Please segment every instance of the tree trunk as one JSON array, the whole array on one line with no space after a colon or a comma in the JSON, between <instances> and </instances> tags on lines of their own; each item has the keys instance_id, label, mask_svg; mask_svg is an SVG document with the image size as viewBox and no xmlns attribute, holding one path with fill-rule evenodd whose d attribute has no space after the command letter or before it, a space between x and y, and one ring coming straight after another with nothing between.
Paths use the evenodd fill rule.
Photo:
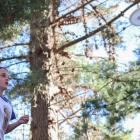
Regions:
<instances>
[{"instance_id":1,"label":"tree trunk","mask_svg":"<svg viewBox=\"0 0 140 140\"><path fill-rule=\"evenodd\" d=\"M32 109L31 109L33 121L32 122L31 131L32 129L32 140L49 140L48 131L48 106L46 98L42 93L37 93L37 95L35 95L36 101L34 100L32 103Z\"/></svg>"},{"instance_id":2,"label":"tree trunk","mask_svg":"<svg viewBox=\"0 0 140 140\"><path fill-rule=\"evenodd\" d=\"M42 28L41 22L44 15L44 13L38 12L34 12L33 14L32 12L31 27L30 26L31 33L30 54L30 63L32 72L37 78L35 82L35 85L33 85L33 98L31 106L32 124L31 122L32 140L58 140L58 128L57 115L57 111L55 110L55 106L50 106L50 101L54 93L52 93L51 89L52 89L51 85L54 85L52 75L55 75L54 71L53 71L55 67L55 57L53 49L55 42L54 31L54 27L48 27ZM50 16L48 21L52 18L51 14L48 15Z\"/></svg>"},{"instance_id":3,"label":"tree trunk","mask_svg":"<svg viewBox=\"0 0 140 140\"><path fill-rule=\"evenodd\" d=\"M48 137L48 107L47 94L43 94L43 89L41 89L40 81L32 81L35 82L35 85L33 85L33 99L31 105L31 109L32 121L31 126L32 136L32 140L49 140ZM42 71L43 72L42 68L43 64L43 61L44 57L42 48L45 47L41 44L44 42L41 42L41 30L39 29L40 23L39 23L41 19L40 18L41 14L39 13L33 13L32 16L31 25L30 29L31 31L31 35L30 54L30 63L31 69L33 76L36 76L44 81L43 77L39 77L39 73L41 75ZM45 79L45 76L44 77ZM44 83L45 85L45 82Z\"/></svg>"}]
</instances>

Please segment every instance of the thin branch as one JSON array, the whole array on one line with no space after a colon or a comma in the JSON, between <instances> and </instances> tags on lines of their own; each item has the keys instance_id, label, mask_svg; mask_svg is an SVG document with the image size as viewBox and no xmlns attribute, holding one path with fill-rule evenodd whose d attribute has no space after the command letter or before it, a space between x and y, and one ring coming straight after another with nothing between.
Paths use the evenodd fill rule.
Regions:
<instances>
[{"instance_id":1,"label":"thin branch","mask_svg":"<svg viewBox=\"0 0 140 140\"><path fill-rule=\"evenodd\" d=\"M63 15L57 19L52 23L49 24L53 26L54 23L55 25L57 21L58 22L62 19L71 14L82 8L93 1L95 0L91 0L81 5L73 10L72 10L69 12Z\"/></svg>"},{"instance_id":2,"label":"thin branch","mask_svg":"<svg viewBox=\"0 0 140 140\"><path fill-rule=\"evenodd\" d=\"M22 63L26 63L30 61L20 61L20 62L9 64L11 65L6 66L6 68L8 68L14 65L21 64Z\"/></svg>"},{"instance_id":3,"label":"thin branch","mask_svg":"<svg viewBox=\"0 0 140 140\"><path fill-rule=\"evenodd\" d=\"M26 79L23 78L20 78L12 77L12 80L22 81Z\"/></svg>"},{"instance_id":4,"label":"thin branch","mask_svg":"<svg viewBox=\"0 0 140 140\"><path fill-rule=\"evenodd\" d=\"M71 59L74 57L87 57L83 54L77 54L71 53L70 55ZM107 60L107 58L106 57L98 56L92 56L91 60L92 59L96 59L94 60L100 59Z\"/></svg>"},{"instance_id":5,"label":"thin branch","mask_svg":"<svg viewBox=\"0 0 140 140\"><path fill-rule=\"evenodd\" d=\"M140 2L140 0L136 0L133 4L130 5L121 12L119 13L121 14L119 14L115 17L109 21L104 25L89 33L88 34L83 36L68 43L62 46L56 50L54 51L57 53L58 53L67 48L80 42L94 35L104 29L109 25L111 25L111 24L122 16L124 15L124 13L132 7Z\"/></svg>"},{"instance_id":6,"label":"thin branch","mask_svg":"<svg viewBox=\"0 0 140 140\"><path fill-rule=\"evenodd\" d=\"M75 24L81 22L83 22L83 16L72 16L72 14L70 14L70 15L65 17L61 20L60 21L53 24L52 26L55 26L57 23L57 26L61 26ZM93 18L93 12L89 13L86 15L85 13L84 16L85 21L91 18L89 17L92 16ZM107 1L105 0L105 1L99 4L98 5L98 6L104 3L105 2ZM86 7L84 6L80 8L82 8L82 9Z\"/></svg>"},{"instance_id":7,"label":"thin branch","mask_svg":"<svg viewBox=\"0 0 140 140\"><path fill-rule=\"evenodd\" d=\"M77 2L74 3L64 9L60 10L59 13L61 13L69 9L73 6L75 6Z\"/></svg>"},{"instance_id":8,"label":"thin branch","mask_svg":"<svg viewBox=\"0 0 140 140\"><path fill-rule=\"evenodd\" d=\"M115 80L118 82L127 82L125 83L132 82L137 82L135 83L140 82L139 77L138 80Z\"/></svg>"},{"instance_id":9,"label":"thin branch","mask_svg":"<svg viewBox=\"0 0 140 140\"><path fill-rule=\"evenodd\" d=\"M72 116L71 118L66 120L68 124L69 124L74 127L77 127L77 125L71 122L70 123L70 119L74 118ZM62 117L66 119L66 117L60 110L59 112L62 116ZM76 118L80 118L82 116L80 115L78 116L73 116ZM59 121L61 121L60 119Z\"/></svg>"},{"instance_id":10,"label":"thin branch","mask_svg":"<svg viewBox=\"0 0 140 140\"><path fill-rule=\"evenodd\" d=\"M137 92L131 92L133 93L130 92L129 94L119 100L115 102L113 102L107 105L102 106L104 107L111 106L117 104L122 101L126 100L132 95L136 93Z\"/></svg>"},{"instance_id":11,"label":"thin branch","mask_svg":"<svg viewBox=\"0 0 140 140\"><path fill-rule=\"evenodd\" d=\"M1 57L0 62L9 60L16 59L28 59L30 57L27 55L22 55L20 56L14 56L6 58L2 58Z\"/></svg>"},{"instance_id":12,"label":"thin branch","mask_svg":"<svg viewBox=\"0 0 140 140\"><path fill-rule=\"evenodd\" d=\"M106 81L105 85L104 85L95 91L97 91L98 92L102 90L102 89L106 87L111 83L114 81L112 80L107 82Z\"/></svg>"},{"instance_id":13,"label":"thin branch","mask_svg":"<svg viewBox=\"0 0 140 140\"><path fill-rule=\"evenodd\" d=\"M101 17L104 22L107 23L106 19L104 17L100 11L96 9L96 7L91 4L90 5L94 11L95 11L97 15Z\"/></svg>"},{"instance_id":14,"label":"thin branch","mask_svg":"<svg viewBox=\"0 0 140 140\"><path fill-rule=\"evenodd\" d=\"M15 44L2 47L0 47L0 51L1 50L12 47L17 46L28 46L29 45L29 41L28 43L15 43Z\"/></svg>"},{"instance_id":15,"label":"thin branch","mask_svg":"<svg viewBox=\"0 0 140 140\"><path fill-rule=\"evenodd\" d=\"M82 107L81 107L73 113L70 115L66 117L68 118L66 118L58 124L60 125L66 121L66 120L74 118L73 117L73 115L77 114L80 110L81 112ZM74 115L74 117L75 117L75 116Z\"/></svg>"},{"instance_id":16,"label":"thin branch","mask_svg":"<svg viewBox=\"0 0 140 140\"><path fill-rule=\"evenodd\" d=\"M65 99L60 100L49 105L52 106L59 103L67 102L71 100L76 98L77 97L85 94L85 92L81 92L83 93L80 93L71 97L71 98L66 101Z\"/></svg>"},{"instance_id":17,"label":"thin branch","mask_svg":"<svg viewBox=\"0 0 140 140\"><path fill-rule=\"evenodd\" d=\"M16 76L22 74L29 74L29 72L21 72L13 74L16 75Z\"/></svg>"}]
</instances>

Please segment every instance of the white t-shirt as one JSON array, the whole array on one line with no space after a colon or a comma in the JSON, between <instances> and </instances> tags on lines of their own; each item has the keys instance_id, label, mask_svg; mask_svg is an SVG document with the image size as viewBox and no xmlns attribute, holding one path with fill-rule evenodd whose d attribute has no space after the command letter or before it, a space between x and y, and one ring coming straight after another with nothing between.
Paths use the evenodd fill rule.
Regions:
<instances>
[{"instance_id":1,"label":"white t-shirt","mask_svg":"<svg viewBox=\"0 0 140 140\"><path fill-rule=\"evenodd\" d=\"M11 103L8 101L8 99L3 96L0 96L0 140L4 140L4 135L10 120L11 120L15 119L15 115L13 111Z\"/></svg>"}]
</instances>

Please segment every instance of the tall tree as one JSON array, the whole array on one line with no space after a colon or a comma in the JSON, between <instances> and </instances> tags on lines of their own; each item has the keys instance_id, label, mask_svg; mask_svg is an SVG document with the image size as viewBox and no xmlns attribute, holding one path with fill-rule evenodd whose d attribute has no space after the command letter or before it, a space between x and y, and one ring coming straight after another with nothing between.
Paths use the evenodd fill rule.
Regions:
<instances>
[{"instance_id":1,"label":"tall tree","mask_svg":"<svg viewBox=\"0 0 140 140\"><path fill-rule=\"evenodd\" d=\"M112 24L116 21L129 9L140 2L140 0L137 0L133 2L127 7L117 15L112 15L110 11L106 6L105 2L102 3L98 1L90 0L79 0L81 1L73 0L64 1L60 0L40 0L42 1L36 0L35 1L29 0L10 0L6 1L2 0L0 3L0 12L1 38L7 39L12 36L14 30L16 35L18 31L16 26L28 22L30 29L30 42L25 45L29 45L29 51L28 55L23 55L10 58L8 59L16 58L25 59L29 62L31 71L33 76L37 75L34 83L33 83L31 91L33 91L32 96L32 107L31 111L33 120L31 125L32 137L33 140L40 140L59 139L59 133L60 127L63 122L68 121L76 115L78 114L81 108L77 109L73 108L77 101L80 104L86 100L76 95L75 89L83 89L81 82L77 83L72 81L81 73L79 73L80 69L74 59L77 58L76 54L69 54L69 48L75 45L80 42L85 40L85 48L80 48L85 52L84 54L87 58L92 59L94 58L93 48L88 45L93 38L95 47L97 48L101 45L105 47L111 61L115 63L115 46L121 41L115 30L115 26ZM81 32L79 37L77 31L70 32L69 27L73 28L75 24L84 28ZM112 3L110 5L110 9L119 6ZM4 58L0 60L3 61L8 58ZM64 9L65 5L68 8ZM94 25L91 23L94 21ZM59 117L60 114L63 117ZM71 100L74 98L76 100ZM100 42L102 43L95 43Z\"/></svg>"}]
</instances>

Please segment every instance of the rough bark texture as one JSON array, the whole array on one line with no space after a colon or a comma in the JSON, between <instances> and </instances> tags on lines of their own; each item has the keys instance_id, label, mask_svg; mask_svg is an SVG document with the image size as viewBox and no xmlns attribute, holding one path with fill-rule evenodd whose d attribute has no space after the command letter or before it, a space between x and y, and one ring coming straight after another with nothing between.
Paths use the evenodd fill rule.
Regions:
<instances>
[{"instance_id":1,"label":"rough bark texture","mask_svg":"<svg viewBox=\"0 0 140 140\"><path fill-rule=\"evenodd\" d=\"M48 104L47 95L45 89L43 88L46 83L47 85L47 80L44 74L44 77L39 77L39 73L42 74L41 73L43 72L42 67L43 67L43 63L45 56L43 53L43 50L45 42L43 44L42 39L42 37L43 33L41 33L41 29L39 28L40 24L41 23L39 23L41 19L40 20L41 13L34 13L32 17L31 26L31 36L30 53L31 56L30 59L31 68L32 72L36 72L36 70L39 72L37 76L40 78L44 78L42 80L43 82L39 84L40 83L35 83L37 84L33 87L34 89L32 104L31 112L33 121L32 120L31 126L32 136L32 140L49 140L48 137Z\"/></svg>"},{"instance_id":2,"label":"rough bark texture","mask_svg":"<svg viewBox=\"0 0 140 140\"><path fill-rule=\"evenodd\" d=\"M31 111L33 122L32 120L31 126L32 136L32 140L57 140L58 138L58 134L57 129L58 131L57 118L57 114L54 106L49 107L50 101L54 93L52 93L51 89L51 85L54 85L53 82L55 74L55 57L53 49L55 46L55 40L54 33L55 27L49 27L42 28L41 22L43 17L45 13L43 12L35 12L32 14L31 27L31 33L30 54L30 61L32 73L33 72L39 71L36 73L38 77L36 84L33 88L34 92L33 93L33 97ZM54 13L53 8L53 1L51 6L50 4L50 12L48 15L48 21L53 20L52 14L53 15Z\"/></svg>"},{"instance_id":3,"label":"rough bark texture","mask_svg":"<svg viewBox=\"0 0 140 140\"><path fill-rule=\"evenodd\" d=\"M42 93L36 93L38 94L34 96L36 96L36 102L33 102L32 105L32 118L33 116L32 129L31 127L32 131L32 140L49 140L48 137L48 118L47 120L48 116L48 109L47 100L45 95L42 95Z\"/></svg>"}]
</instances>

